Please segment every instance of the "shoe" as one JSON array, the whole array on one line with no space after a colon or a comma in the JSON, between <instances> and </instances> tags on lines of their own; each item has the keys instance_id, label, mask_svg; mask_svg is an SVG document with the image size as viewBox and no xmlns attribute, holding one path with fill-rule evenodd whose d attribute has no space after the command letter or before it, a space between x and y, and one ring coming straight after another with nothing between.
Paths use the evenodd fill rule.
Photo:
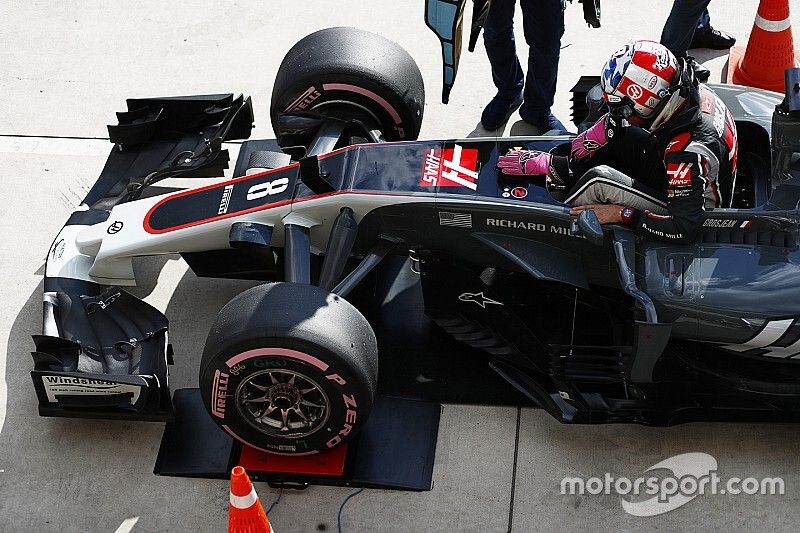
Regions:
<instances>
[{"instance_id":1,"label":"shoe","mask_svg":"<svg viewBox=\"0 0 800 533\"><path fill-rule=\"evenodd\" d=\"M510 117L520 106L523 100L521 92L510 97L506 94L498 93L495 96L484 109L481 116L481 125L487 130L493 131L498 129L506 123Z\"/></svg>"},{"instance_id":2,"label":"shoe","mask_svg":"<svg viewBox=\"0 0 800 533\"><path fill-rule=\"evenodd\" d=\"M707 68L694 57L690 55L686 55L684 58L693 69L694 75L697 80L702 83L706 83L710 77L710 70Z\"/></svg>"},{"instance_id":3,"label":"shoe","mask_svg":"<svg viewBox=\"0 0 800 533\"><path fill-rule=\"evenodd\" d=\"M692 67L694 71L695 78L702 83L706 83L709 79L711 73L709 69L705 67L702 63L697 62L693 62Z\"/></svg>"},{"instance_id":4,"label":"shoe","mask_svg":"<svg viewBox=\"0 0 800 533\"><path fill-rule=\"evenodd\" d=\"M567 133L567 130L561 121L551 113L543 117L527 117L524 112L524 110L521 110L520 115L524 121L536 127L539 131L541 135L552 130L556 130Z\"/></svg>"},{"instance_id":5,"label":"shoe","mask_svg":"<svg viewBox=\"0 0 800 533\"><path fill-rule=\"evenodd\" d=\"M695 32L689 48L704 48L718 50L725 50L731 48L736 42L736 38L726 32L720 31L710 27L707 31Z\"/></svg>"}]
</instances>

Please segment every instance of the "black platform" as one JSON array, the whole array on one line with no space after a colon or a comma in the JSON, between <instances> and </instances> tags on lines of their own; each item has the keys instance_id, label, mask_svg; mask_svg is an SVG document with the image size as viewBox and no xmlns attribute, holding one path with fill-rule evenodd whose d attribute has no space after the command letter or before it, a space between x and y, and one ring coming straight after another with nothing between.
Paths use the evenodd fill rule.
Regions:
<instances>
[{"instance_id":1,"label":"black platform","mask_svg":"<svg viewBox=\"0 0 800 533\"><path fill-rule=\"evenodd\" d=\"M425 316L419 276L412 271L406 258L387 257L375 273L347 298L370 320L378 340L379 362L378 398L359 440L348 447L340 477L330 475L331 468L341 457L320 458L317 466L328 471L327 475L288 475L283 464L281 472L262 472L247 468L252 477L274 485L303 486L309 484L342 485L419 490L430 490L441 403L536 406L488 367L489 355L454 340ZM181 389L174 394L175 422L166 425L154 473L174 476L228 478L230 470L241 459L252 459L252 453L242 454L241 446L216 426L202 405L198 389ZM268 459L254 461L258 465L278 462L277 455Z\"/></svg>"},{"instance_id":2,"label":"black platform","mask_svg":"<svg viewBox=\"0 0 800 533\"><path fill-rule=\"evenodd\" d=\"M251 478L266 482L275 487L303 488L311 484L410 490L431 490L432 476L441 407L438 403L419 400L377 396L371 414L357 441L349 446L342 458L341 476L333 475L329 472L332 462L339 461L339 456L325 462L324 456L315 456L324 473L293 474L285 472L287 458L247 449L251 464L259 463L252 458L259 455L270 457L263 464L280 462L280 472L247 469ZM198 389L178 389L174 395L175 421L166 425L154 471L157 475L212 478L228 478L232 467L238 463L243 451L241 445L216 426L204 407Z\"/></svg>"}]
</instances>

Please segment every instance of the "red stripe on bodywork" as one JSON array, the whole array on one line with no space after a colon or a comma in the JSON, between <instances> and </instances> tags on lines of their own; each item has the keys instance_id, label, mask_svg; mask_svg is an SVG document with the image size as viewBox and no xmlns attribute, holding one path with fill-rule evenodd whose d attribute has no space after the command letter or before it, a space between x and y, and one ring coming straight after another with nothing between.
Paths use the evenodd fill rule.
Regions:
<instances>
[{"instance_id":1,"label":"red stripe on bodywork","mask_svg":"<svg viewBox=\"0 0 800 533\"><path fill-rule=\"evenodd\" d=\"M234 217L283 206L296 202L326 197L344 193L353 194L377 194L393 196L406 196L399 194L393 194L386 192L369 192L346 190L281 201L258 206L248 209L207 218L163 229L157 229L152 227L149 222L151 215L162 205L177 198L194 194L211 189L222 188L228 185L242 182L279 172L299 166L298 162L286 166L232 179L222 182L194 189L190 189L173 194L164 198L151 207L144 217L143 226L146 232L153 234L160 234ZM394 141L376 144L372 143L363 143L346 146L318 156L318 159L322 159L364 146L377 147L407 143L413 143L417 141Z\"/></svg>"},{"instance_id":2,"label":"red stripe on bodywork","mask_svg":"<svg viewBox=\"0 0 800 533\"><path fill-rule=\"evenodd\" d=\"M401 197L411 195L394 193L383 191L365 191L343 190L291 199L262 205L249 209L196 221L160 230L151 227L147 221L150 215L158 205L178 195L175 195L165 199L151 209L146 216L144 223L144 228L148 233L155 234L160 234L205 224L217 221L275 208L281 206L345 194L368 195L388 196ZM430 192L431 199L435 198L434 194Z\"/></svg>"},{"instance_id":3,"label":"red stripe on bodywork","mask_svg":"<svg viewBox=\"0 0 800 533\"><path fill-rule=\"evenodd\" d=\"M208 190L218 188L223 188L228 185L247 181L288 169L299 166L299 163L294 163L278 169L272 169L262 172L257 173L194 189L179 192L162 199L151 207L144 217L143 226L148 233L155 234L160 234L201 224L242 215L264 207L260 206L248 210L225 214L184 224L177 226L164 229L156 229L151 226L149 220L153 213L160 207L166 203L181 197L196 194ZM277 204L287 204L292 202L288 200L274 204L267 204L271 207L277 207Z\"/></svg>"}]
</instances>

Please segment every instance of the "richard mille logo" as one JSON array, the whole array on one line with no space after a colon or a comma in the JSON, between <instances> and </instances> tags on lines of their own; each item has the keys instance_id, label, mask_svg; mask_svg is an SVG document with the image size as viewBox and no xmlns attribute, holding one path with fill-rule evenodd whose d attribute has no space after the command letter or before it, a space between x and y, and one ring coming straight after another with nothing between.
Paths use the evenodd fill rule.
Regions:
<instances>
[{"instance_id":1,"label":"richard mille logo","mask_svg":"<svg viewBox=\"0 0 800 533\"><path fill-rule=\"evenodd\" d=\"M460 301L467 302L471 302L476 304L485 309L487 304L494 305L503 305L502 303L491 299L485 296L483 292L477 293L464 293L458 296Z\"/></svg>"}]
</instances>

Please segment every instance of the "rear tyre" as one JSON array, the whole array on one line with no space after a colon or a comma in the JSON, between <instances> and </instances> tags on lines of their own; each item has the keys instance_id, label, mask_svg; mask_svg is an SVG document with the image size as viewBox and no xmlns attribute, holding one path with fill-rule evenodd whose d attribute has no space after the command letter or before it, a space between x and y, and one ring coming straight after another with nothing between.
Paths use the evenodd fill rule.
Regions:
<instances>
[{"instance_id":1,"label":"rear tyre","mask_svg":"<svg viewBox=\"0 0 800 533\"><path fill-rule=\"evenodd\" d=\"M304 455L332 448L350 440L364 425L372 405L377 382L377 346L374 333L366 319L349 302L316 286L291 283L272 283L251 288L232 299L220 312L209 334L202 359L199 378L202 400L215 422L233 437L247 445L265 451L290 455Z\"/></svg>"},{"instance_id":2,"label":"rear tyre","mask_svg":"<svg viewBox=\"0 0 800 533\"><path fill-rule=\"evenodd\" d=\"M346 120L357 120L369 128L378 127L386 141L413 140L417 138L422 123L424 103L424 84L418 67L409 54L397 44L381 36L352 27L337 27L320 30L305 37L293 46L286 55L277 73L271 99L271 120L278 141L283 147L295 141L282 127L279 119L282 114L309 113Z\"/></svg>"}]
</instances>

